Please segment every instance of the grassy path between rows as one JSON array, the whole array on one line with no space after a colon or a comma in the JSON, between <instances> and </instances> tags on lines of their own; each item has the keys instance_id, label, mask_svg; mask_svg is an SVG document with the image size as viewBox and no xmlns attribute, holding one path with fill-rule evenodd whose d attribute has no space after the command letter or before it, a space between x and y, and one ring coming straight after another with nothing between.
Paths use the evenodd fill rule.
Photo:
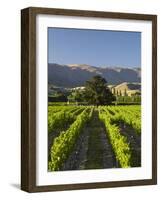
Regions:
<instances>
[{"instance_id":1,"label":"grassy path between rows","mask_svg":"<svg viewBox=\"0 0 161 200\"><path fill-rule=\"evenodd\" d=\"M85 167L87 169L98 169L109 168L113 168L117 167L117 164L114 153L113 153L111 145L106 135L105 130L104 124L100 121L98 117L98 112L96 108L93 114L93 116L89 125L87 128L90 132L89 142L88 142L87 161Z\"/></svg>"},{"instance_id":2,"label":"grassy path between rows","mask_svg":"<svg viewBox=\"0 0 161 200\"><path fill-rule=\"evenodd\" d=\"M110 143L106 135L105 130L104 124L99 120L98 116L98 112L97 108L95 108L91 119L86 125L83 130L75 145L74 151L72 153L64 164L62 170L76 170L91 169L95 169L114 168L119 167L114 154Z\"/></svg>"}]
</instances>

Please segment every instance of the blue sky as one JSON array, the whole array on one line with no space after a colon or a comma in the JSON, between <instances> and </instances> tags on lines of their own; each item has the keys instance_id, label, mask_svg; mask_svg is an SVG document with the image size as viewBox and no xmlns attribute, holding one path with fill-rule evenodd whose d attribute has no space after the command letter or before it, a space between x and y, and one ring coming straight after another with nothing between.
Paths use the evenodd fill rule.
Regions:
<instances>
[{"instance_id":1,"label":"blue sky","mask_svg":"<svg viewBox=\"0 0 161 200\"><path fill-rule=\"evenodd\" d=\"M141 33L137 32L112 31L92 30L74 29L52 28L48 28L48 63L69 64L87 64L98 67L109 66L134 67L141 67Z\"/></svg>"}]
</instances>

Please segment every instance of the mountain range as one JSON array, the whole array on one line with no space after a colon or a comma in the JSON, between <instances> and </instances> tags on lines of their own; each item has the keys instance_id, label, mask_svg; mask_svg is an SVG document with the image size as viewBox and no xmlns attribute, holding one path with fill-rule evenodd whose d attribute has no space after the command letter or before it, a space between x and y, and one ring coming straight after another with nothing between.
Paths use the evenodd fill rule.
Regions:
<instances>
[{"instance_id":1,"label":"mountain range","mask_svg":"<svg viewBox=\"0 0 161 200\"><path fill-rule=\"evenodd\" d=\"M123 82L131 82L140 83L141 81L141 69L139 68L135 68L115 67L108 67L110 66L100 67L92 66L84 64L78 64L62 65L54 63L49 63L48 66L48 82L56 86L65 87L74 87L83 86L87 80L96 75L99 75L105 78L108 84L115 84L113 85L119 84Z\"/></svg>"}]
</instances>

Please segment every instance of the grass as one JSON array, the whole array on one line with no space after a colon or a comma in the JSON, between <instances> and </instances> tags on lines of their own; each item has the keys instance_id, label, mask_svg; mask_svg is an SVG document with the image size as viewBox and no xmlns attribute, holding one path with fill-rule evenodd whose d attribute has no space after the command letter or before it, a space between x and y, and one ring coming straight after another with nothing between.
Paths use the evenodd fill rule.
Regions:
<instances>
[{"instance_id":1,"label":"grass","mask_svg":"<svg viewBox=\"0 0 161 200\"><path fill-rule=\"evenodd\" d=\"M91 134L90 132L90 134L88 146L87 156L87 160L85 168L88 169L98 169L102 168L103 162L103 148L102 146L100 132L102 131L100 127L101 127L100 123L101 123L99 119L98 118L98 112L96 109L93 113L93 116L89 124Z\"/></svg>"}]
</instances>

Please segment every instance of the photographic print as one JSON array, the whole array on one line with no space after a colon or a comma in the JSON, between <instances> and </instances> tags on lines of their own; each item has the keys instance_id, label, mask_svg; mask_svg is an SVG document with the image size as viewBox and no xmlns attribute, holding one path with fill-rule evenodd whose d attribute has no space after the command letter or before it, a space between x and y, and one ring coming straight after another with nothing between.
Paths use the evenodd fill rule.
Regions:
<instances>
[{"instance_id":1,"label":"photographic print","mask_svg":"<svg viewBox=\"0 0 161 200\"><path fill-rule=\"evenodd\" d=\"M93 11L73 10L49 8L35 8L31 7L21 10L21 112L21 189L30 192L87 189L144 185L152 185L157 184L157 15L152 15Z\"/></svg>"},{"instance_id":2,"label":"photographic print","mask_svg":"<svg viewBox=\"0 0 161 200\"><path fill-rule=\"evenodd\" d=\"M48 27L48 32L48 172L72 170L106 169L111 168L124 168L141 167L141 33L137 32L102 30L59 28Z\"/></svg>"}]
</instances>

